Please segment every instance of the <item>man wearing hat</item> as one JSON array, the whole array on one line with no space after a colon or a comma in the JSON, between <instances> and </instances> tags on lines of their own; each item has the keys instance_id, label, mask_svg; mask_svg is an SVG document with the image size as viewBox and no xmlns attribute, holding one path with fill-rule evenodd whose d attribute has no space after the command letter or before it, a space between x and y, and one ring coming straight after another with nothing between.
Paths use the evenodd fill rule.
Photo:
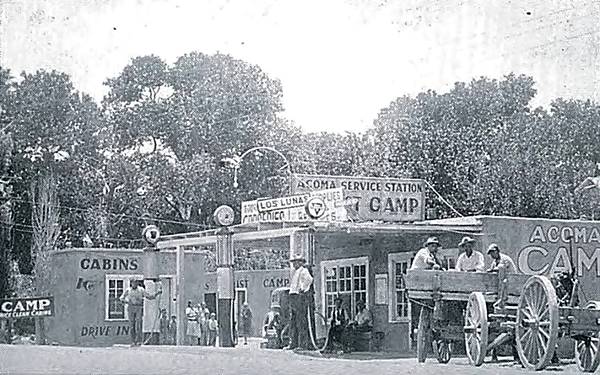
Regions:
<instances>
[{"instance_id":1,"label":"man wearing hat","mask_svg":"<svg viewBox=\"0 0 600 375\"><path fill-rule=\"evenodd\" d=\"M456 264L455 271L470 272L483 272L485 269L485 264L484 257L482 253L478 251L474 251L473 248L475 240L470 237L466 236L460 241L458 247L464 251L459 255Z\"/></svg>"},{"instance_id":2,"label":"man wearing hat","mask_svg":"<svg viewBox=\"0 0 600 375\"><path fill-rule=\"evenodd\" d=\"M425 243L424 242L424 247L417 252L411 266L411 270L419 269L432 270L430 269L437 270L442 269L442 266L437 258L437 251L441 246L437 238L438 237L429 237Z\"/></svg>"},{"instance_id":3,"label":"man wearing hat","mask_svg":"<svg viewBox=\"0 0 600 375\"><path fill-rule=\"evenodd\" d=\"M517 273L516 266L514 262L510 257L506 255L501 253L498 245L494 243L489 245L487 253L492 259L492 264L488 272L497 272L501 266L503 267L507 273Z\"/></svg>"},{"instance_id":4,"label":"man wearing hat","mask_svg":"<svg viewBox=\"0 0 600 375\"><path fill-rule=\"evenodd\" d=\"M308 295L313 282L313 278L308 270L304 265L305 261L303 254L294 254L290 260L292 264L292 274L290 282L289 298L290 302L290 345L284 349L293 349L297 348L304 349L308 349L308 318Z\"/></svg>"}]
</instances>

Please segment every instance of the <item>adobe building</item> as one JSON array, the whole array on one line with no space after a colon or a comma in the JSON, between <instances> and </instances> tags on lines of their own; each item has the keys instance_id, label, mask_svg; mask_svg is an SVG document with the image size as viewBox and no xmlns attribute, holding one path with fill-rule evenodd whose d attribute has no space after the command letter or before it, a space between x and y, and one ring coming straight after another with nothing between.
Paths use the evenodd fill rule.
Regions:
<instances>
[{"instance_id":1,"label":"adobe building","mask_svg":"<svg viewBox=\"0 0 600 375\"><path fill-rule=\"evenodd\" d=\"M314 274L315 299L317 310L324 316L329 316L335 296L341 296L345 305L353 316L358 300L364 300L374 316L374 332L379 332L383 339L381 348L385 351L414 352L413 332L418 322L418 309L413 309L408 300L403 277L413 258L428 236L437 236L443 247L439 253L448 268L453 268L459 253L457 245L463 236L468 235L477 239L476 249L484 253L487 268L491 262L485 251L490 243L495 243L514 260L520 272L527 274L548 274L574 266L582 281L582 294L585 300L600 300L600 226L597 222L538 219L510 217L476 216L455 219L433 220L410 223L341 222L249 223L232 227L234 244L238 246L274 246L294 252L303 251ZM208 231L162 237L157 246L161 249L172 249L181 246L211 246L217 241L215 232ZM323 335L323 327L317 327L318 334Z\"/></svg>"},{"instance_id":2,"label":"adobe building","mask_svg":"<svg viewBox=\"0 0 600 375\"><path fill-rule=\"evenodd\" d=\"M53 252L51 258L52 275L49 288L50 293L54 298L54 317L45 318L47 339L51 343L80 346L110 346L116 344L128 344L130 340L127 307L118 300L131 280L144 280L144 252L140 249L71 248ZM236 276L237 312L242 303L247 301L253 311L253 327L256 337L260 335L261 324L269 308L271 290L289 285L289 270L275 270L273 271L237 271ZM211 312L216 312L216 274L205 272L205 253L199 251L185 250L185 274L184 299L197 303L204 300ZM172 251L167 250L158 252L158 260L163 293L157 299L161 308L167 309L168 316L176 315L176 254ZM149 332L157 330L158 322L153 319L144 319L144 331Z\"/></svg>"}]
</instances>

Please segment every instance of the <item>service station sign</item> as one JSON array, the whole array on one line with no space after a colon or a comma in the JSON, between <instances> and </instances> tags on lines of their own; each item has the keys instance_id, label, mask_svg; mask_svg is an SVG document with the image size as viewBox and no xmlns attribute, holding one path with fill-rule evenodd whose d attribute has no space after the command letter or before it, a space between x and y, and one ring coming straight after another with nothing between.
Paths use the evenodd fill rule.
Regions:
<instances>
[{"instance_id":1,"label":"service station sign","mask_svg":"<svg viewBox=\"0 0 600 375\"><path fill-rule=\"evenodd\" d=\"M0 318L14 318L37 317L46 317L53 316L54 308L54 302L53 297L25 297L27 298L5 299L0 299Z\"/></svg>"},{"instance_id":2,"label":"service station sign","mask_svg":"<svg viewBox=\"0 0 600 375\"><path fill-rule=\"evenodd\" d=\"M424 220L425 214L425 181L416 179L381 178L365 177L355 177L320 175L292 174L291 185L292 194L305 193L318 190L342 188L343 190L349 217L355 221L411 222Z\"/></svg>"}]
</instances>

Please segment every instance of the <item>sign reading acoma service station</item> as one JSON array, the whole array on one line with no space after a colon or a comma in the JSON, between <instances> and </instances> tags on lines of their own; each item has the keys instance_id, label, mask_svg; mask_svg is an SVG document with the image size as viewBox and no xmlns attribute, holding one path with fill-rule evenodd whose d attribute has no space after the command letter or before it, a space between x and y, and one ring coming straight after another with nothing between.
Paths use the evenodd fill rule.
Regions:
<instances>
[{"instance_id":1,"label":"sign reading acoma service station","mask_svg":"<svg viewBox=\"0 0 600 375\"><path fill-rule=\"evenodd\" d=\"M424 220L425 214L425 181L417 179L383 178L365 177L356 177L321 175L293 174L291 178L291 188L292 194L296 194L328 189L342 188L343 190L349 217L354 220L365 221L378 220L392 222L407 222Z\"/></svg>"}]
</instances>

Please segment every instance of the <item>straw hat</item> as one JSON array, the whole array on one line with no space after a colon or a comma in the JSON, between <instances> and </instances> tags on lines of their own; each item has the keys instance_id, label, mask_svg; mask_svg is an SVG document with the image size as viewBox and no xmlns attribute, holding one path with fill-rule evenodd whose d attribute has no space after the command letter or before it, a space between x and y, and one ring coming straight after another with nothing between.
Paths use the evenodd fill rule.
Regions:
<instances>
[{"instance_id":1,"label":"straw hat","mask_svg":"<svg viewBox=\"0 0 600 375\"><path fill-rule=\"evenodd\" d=\"M429 245L430 244L435 244L439 246L440 246L440 244L437 238L438 237L430 237L426 240L424 244L425 247Z\"/></svg>"},{"instance_id":2,"label":"straw hat","mask_svg":"<svg viewBox=\"0 0 600 375\"><path fill-rule=\"evenodd\" d=\"M464 237L463 237L458 246L461 247L468 243L473 243L476 241L473 238L466 236Z\"/></svg>"}]
</instances>

